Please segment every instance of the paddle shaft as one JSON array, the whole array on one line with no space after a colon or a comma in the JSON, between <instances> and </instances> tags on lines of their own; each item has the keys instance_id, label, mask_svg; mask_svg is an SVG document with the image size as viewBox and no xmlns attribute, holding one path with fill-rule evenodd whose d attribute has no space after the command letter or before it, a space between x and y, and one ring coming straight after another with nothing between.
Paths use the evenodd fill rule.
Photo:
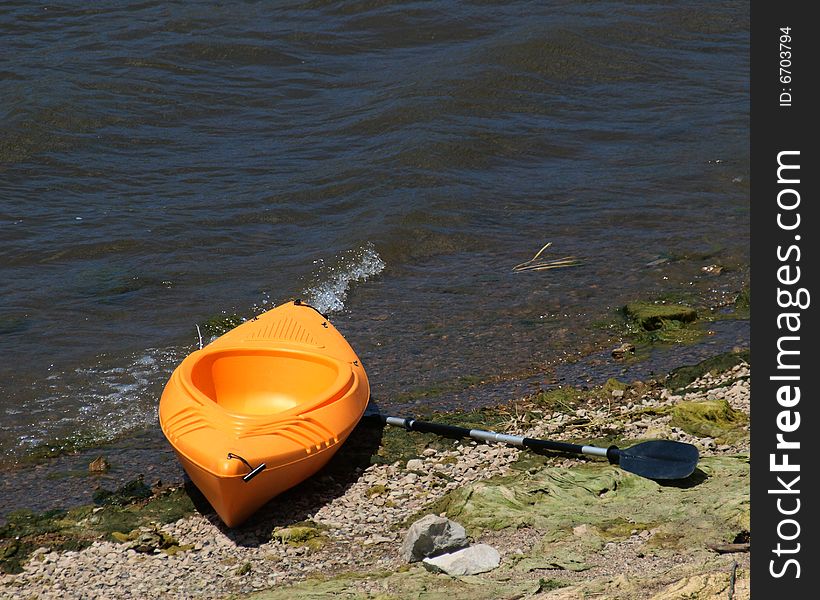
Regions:
<instances>
[{"instance_id":1,"label":"paddle shaft","mask_svg":"<svg viewBox=\"0 0 820 600\"><path fill-rule=\"evenodd\" d=\"M480 441L504 443L511 445L539 450L549 450L605 457L612 463L617 463L620 452L615 446L604 448L561 442L517 436L476 429L469 429L462 427L389 416L379 416L383 423L394 426L402 427L408 430L429 433L451 437L469 437Z\"/></svg>"}]
</instances>

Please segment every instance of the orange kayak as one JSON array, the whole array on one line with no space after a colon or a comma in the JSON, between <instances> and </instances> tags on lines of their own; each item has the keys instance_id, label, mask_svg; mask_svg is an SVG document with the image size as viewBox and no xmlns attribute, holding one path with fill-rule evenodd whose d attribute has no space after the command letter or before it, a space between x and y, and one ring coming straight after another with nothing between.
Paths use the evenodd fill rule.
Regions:
<instances>
[{"instance_id":1,"label":"orange kayak","mask_svg":"<svg viewBox=\"0 0 820 600\"><path fill-rule=\"evenodd\" d=\"M359 421L369 400L369 383L361 362L340 333L316 310L297 301L282 305L236 327L210 344L186 357L169 378L159 404L159 424L193 483L201 490L226 525L236 527L273 497L308 478L328 462Z\"/></svg>"}]
</instances>

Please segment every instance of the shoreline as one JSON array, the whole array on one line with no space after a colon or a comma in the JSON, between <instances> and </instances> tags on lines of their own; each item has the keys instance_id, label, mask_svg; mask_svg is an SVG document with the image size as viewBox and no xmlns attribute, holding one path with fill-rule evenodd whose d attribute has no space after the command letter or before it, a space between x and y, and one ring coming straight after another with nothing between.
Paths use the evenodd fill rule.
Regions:
<instances>
[{"instance_id":1,"label":"shoreline","mask_svg":"<svg viewBox=\"0 0 820 600\"><path fill-rule=\"evenodd\" d=\"M121 532L123 543L106 536L85 548L59 553L36 549L20 574L0 576L0 590L14 598L41 597L72 597L81 581L85 597L142 597L149 596L219 598L268 590L259 598L277 598L286 593L330 594L355 588L362 598L391 590L400 597L420 581L450 581L446 575L434 576L417 567L400 564L397 547L414 516L453 512L453 501L466 491L508 480L516 491L525 479L547 473L610 468L605 462L557 455L541 456L514 448L384 429L374 450L372 438L347 458L352 469L322 472L271 502L244 527L228 531L212 513L194 511L187 516L152 529L174 541L167 549L146 552L128 548L141 533ZM715 460L747 464L750 366L736 355L719 376L706 375L689 382L684 393L669 389L656 380L627 384L611 380L606 385L588 390L568 386L507 402L497 410L464 416L467 420L496 421L497 429L510 433L562 440L638 440L653 436L696 443L708 469ZM520 567L537 557L545 532L542 525L515 527L468 523L464 523L474 540L493 544L501 550L503 567L480 578L489 591L503 584L532 591L548 580L556 594L598 586L607 597L628 597L639 588L628 588L640 580L640 589L654 589L645 581L647 573L656 573L655 589L662 584L667 570L681 577L663 585L676 585L687 578L687 585L719 586L735 559L735 598L741 598L748 585L748 554L722 555L703 547L681 553L655 542L669 535L660 523L610 535L591 525L595 537L606 541L585 559L590 563L584 569ZM699 409L708 408L729 419L710 430L714 415L699 420ZM468 587L449 590L452 597L476 597L476 590ZM632 555L632 563L621 564L612 557ZM379 459L372 465L362 460L368 453Z\"/></svg>"},{"instance_id":2,"label":"shoreline","mask_svg":"<svg viewBox=\"0 0 820 600\"><path fill-rule=\"evenodd\" d=\"M680 364L694 364L712 355L748 345L749 320L741 316L711 320L709 312L715 313L720 307L705 308L706 319L692 324L704 332L695 342L638 345L637 355L614 361L610 354L612 347L631 337L620 332L583 355L573 355L542 365L538 372L524 372L519 375L491 377L483 380L461 382L461 388L441 391L440 385L431 388L429 394L422 389L418 398L396 406L394 402L387 403L383 409L404 416L416 416L420 413L477 410L541 390L570 385L585 387L603 384L609 378L620 378L626 381L649 379L666 373L669 367ZM0 526L4 525L7 514L19 509L49 510L91 502L93 491L99 487L114 489L142 474L149 483L180 484L184 481L184 474L158 428L130 433L101 446L96 445L40 460L29 458L3 468L4 480L0 492ZM111 462L111 469L104 473L88 473L87 464L103 455ZM437 408L431 409L427 404L432 398ZM23 505L17 498L27 498Z\"/></svg>"}]
</instances>

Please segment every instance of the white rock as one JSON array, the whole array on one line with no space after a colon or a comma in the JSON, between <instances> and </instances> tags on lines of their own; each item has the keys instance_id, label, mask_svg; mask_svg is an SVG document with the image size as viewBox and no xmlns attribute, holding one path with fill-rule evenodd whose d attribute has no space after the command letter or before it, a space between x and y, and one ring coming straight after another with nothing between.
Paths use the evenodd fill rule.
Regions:
<instances>
[{"instance_id":1,"label":"white rock","mask_svg":"<svg viewBox=\"0 0 820 600\"><path fill-rule=\"evenodd\" d=\"M424 464L423 460L419 459L410 459L406 465L406 469L412 471L424 471Z\"/></svg>"},{"instance_id":2,"label":"white rock","mask_svg":"<svg viewBox=\"0 0 820 600\"><path fill-rule=\"evenodd\" d=\"M433 572L443 572L452 576L473 575L493 570L500 565L500 553L494 548L486 544L478 544L455 552L424 559L423 564L425 568Z\"/></svg>"}]
</instances>

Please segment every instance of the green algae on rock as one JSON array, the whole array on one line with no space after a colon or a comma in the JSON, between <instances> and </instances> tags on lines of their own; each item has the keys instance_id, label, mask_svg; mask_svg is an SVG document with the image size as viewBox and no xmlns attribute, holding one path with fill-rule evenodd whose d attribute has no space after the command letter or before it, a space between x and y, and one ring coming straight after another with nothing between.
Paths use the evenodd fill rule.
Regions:
<instances>
[{"instance_id":1,"label":"green algae on rock","mask_svg":"<svg viewBox=\"0 0 820 600\"><path fill-rule=\"evenodd\" d=\"M698 320L698 312L693 308L679 304L668 304L648 302L632 302L623 307L623 312L627 319L626 331L637 341L651 344L659 342L664 343L694 343L705 333L698 328L692 326Z\"/></svg>"},{"instance_id":2,"label":"green algae on rock","mask_svg":"<svg viewBox=\"0 0 820 600\"><path fill-rule=\"evenodd\" d=\"M193 546L189 545L181 546L176 539L159 529L154 523L147 526L143 526L126 534L121 532L112 532L111 537L122 543L127 543L129 548L133 549L137 552L150 554L156 551L163 551L167 554L172 555L185 550L191 549Z\"/></svg>"},{"instance_id":3,"label":"green algae on rock","mask_svg":"<svg viewBox=\"0 0 820 600\"><path fill-rule=\"evenodd\" d=\"M697 311L691 307L674 304L657 304L649 302L633 302L627 304L624 308L626 315L635 321L646 331L652 331L663 328L667 322L677 321L681 323L688 323L694 321L697 317Z\"/></svg>"},{"instance_id":4,"label":"green algae on rock","mask_svg":"<svg viewBox=\"0 0 820 600\"><path fill-rule=\"evenodd\" d=\"M712 437L720 443L734 443L748 434L745 428L749 420L747 415L741 411L733 409L726 400L708 400L704 401L685 401L677 403L672 409L670 425L680 428L692 435L703 437Z\"/></svg>"},{"instance_id":5,"label":"green algae on rock","mask_svg":"<svg viewBox=\"0 0 820 600\"><path fill-rule=\"evenodd\" d=\"M604 598L608 600L633 600L640 597L649 600L724 600L732 597L738 600L749 598L749 570L744 568L735 569L729 559L709 558L673 567L665 573L647 576L639 576L623 573L613 577L601 577L560 588L557 592L538 597L547 600L578 600L586 598ZM734 597L729 593L734 588Z\"/></svg>"},{"instance_id":6,"label":"green algae on rock","mask_svg":"<svg viewBox=\"0 0 820 600\"><path fill-rule=\"evenodd\" d=\"M250 596L249 600L290 600L294 598L313 600L328 598L342 598L349 600L412 598L419 600L451 600L458 598L473 600L497 600L501 598L519 598L537 593L541 586L540 582L502 580L492 576L474 576L452 577L433 574L419 566L391 573L353 573L328 579L314 578L286 587L277 587ZM555 589L563 584L555 580L544 586L548 589ZM367 592L368 587L379 591Z\"/></svg>"},{"instance_id":7,"label":"green algae on rock","mask_svg":"<svg viewBox=\"0 0 820 600\"><path fill-rule=\"evenodd\" d=\"M685 600L689 599L716 600L726 598L731 585L732 574L731 563L724 558L714 557L674 566L664 574L644 577L624 574L600 577L572 584L559 579L534 576L516 576L502 567L501 572L490 576L449 577L431 574L418 567L391 573L348 573L331 578L313 577L293 585L279 586L247 596L248 600L274 600L343 598L347 600L386 600L400 598L413 598L417 600L490 600L537 597L546 600L578 600L582 598L606 598L612 600L633 600L640 597L655 600ZM735 599L749 598L749 569L739 568L734 573Z\"/></svg>"},{"instance_id":8,"label":"green algae on rock","mask_svg":"<svg viewBox=\"0 0 820 600\"><path fill-rule=\"evenodd\" d=\"M3 549L3 554L0 558L0 571L14 573L19 572L31 553L40 546L59 551L83 549L94 541L106 536L119 542L131 532L143 526L173 522L195 510L189 495L182 488L169 488L158 493L149 498L120 503L110 503L99 506L86 505L64 510L54 510L38 513L26 510L16 511L7 515L7 522L0 530L0 545ZM121 499L132 489L133 481L111 494ZM15 541L13 551L10 542Z\"/></svg>"},{"instance_id":9,"label":"green algae on rock","mask_svg":"<svg viewBox=\"0 0 820 600\"><path fill-rule=\"evenodd\" d=\"M749 464L746 456L703 457L695 474L682 482L664 485L623 471L614 466L601 463L582 464L571 468L553 467L475 483L449 493L437 507L462 524L474 535L483 530L530 527L544 533L541 544L518 564L523 569L547 568L584 569L590 552L608 542L623 539L627 531L647 529L653 531L647 543L658 551L666 550L707 551L707 545L728 542L749 526Z\"/></svg>"},{"instance_id":10,"label":"green algae on rock","mask_svg":"<svg viewBox=\"0 0 820 600\"><path fill-rule=\"evenodd\" d=\"M327 540L326 534L327 526L310 520L308 520L285 527L281 527L274 530L271 535L271 539L293 546L306 546L312 550L316 550L325 544Z\"/></svg>"},{"instance_id":11,"label":"green algae on rock","mask_svg":"<svg viewBox=\"0 0 820 600\"><path fill-rule=\"evenodd\" d=\"M86 432L82 433L77 433L69 437L59 437L40 443L33 447L25 454L14 459L19 464L35 464L50 458L81 451L90 448L97 447L100 443L101 437L92 432Z\"/></svg>"},{"instance_id":12,"label":"green algae on rock","mask_svg":"<svg viewBox=\"0 0 820 600\"><path fill-rule=\"evenodd\" d=\"M377 496L385 494L387 491L387 487L382 484L376 484L367 489L365 493L369 497Z\"/></svg>"},{"instance_id":13,"label":"green algae on rock","mask_svg":"<svg viewBox=\"0 0 820 600\"><path fill-rule=\"evenodd\" d=\"M53 510L38 514L28 510L19 510L8 514L6 524L0 528L0 571L7 573L19 573L32 551L41 546L46 546L56 550L79 550L90 544L90 540L81 537L64 535L62 530L66 523L72 521L66 518L66 510Z\"/></svg>"}]
</instances>

